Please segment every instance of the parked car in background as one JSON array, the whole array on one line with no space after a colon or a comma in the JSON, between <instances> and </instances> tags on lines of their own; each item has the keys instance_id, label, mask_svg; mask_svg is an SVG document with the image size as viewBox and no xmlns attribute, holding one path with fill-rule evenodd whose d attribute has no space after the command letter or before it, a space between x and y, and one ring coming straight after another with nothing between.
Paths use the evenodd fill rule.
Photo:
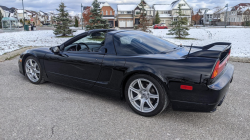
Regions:
<instances>
[{"instance_id":1,"label":"parked car in background","mask_svg":"<svg viewBox=\"0 0 250 140\"><path fill-rule=\"evenodd\" d=\"M157 24L152 27L155 29L168 29L168 27L164 24Z\"/></svg>"}]
</instances>

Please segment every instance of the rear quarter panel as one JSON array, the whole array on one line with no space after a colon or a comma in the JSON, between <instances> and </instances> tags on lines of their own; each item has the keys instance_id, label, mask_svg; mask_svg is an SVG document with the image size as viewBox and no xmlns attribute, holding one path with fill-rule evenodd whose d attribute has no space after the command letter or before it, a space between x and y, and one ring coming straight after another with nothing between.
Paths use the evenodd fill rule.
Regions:
<instances>
[{"instance_id":1,"label":"rear quarter panel","mask_svg":"<svg viewBox=\"0 0 250 140\"><path fill-rule=\"evenodd\" d=\"M125 68L126 66L125 76L136 71L147 72L152 74L156 76L160 79L165 83L169 98L172 100L195 101L193 97L203 91L209 90L207 87L207 82L209 81L216 59L208 58L204 58L190 57L186 59L158 59L138 57L131 57L126 59ZM194 87L194 91L181 90L179 85L184 85L189 85ZM193 96L192 98L192 94L196 94Z\"/></svg>"}]
</instances>

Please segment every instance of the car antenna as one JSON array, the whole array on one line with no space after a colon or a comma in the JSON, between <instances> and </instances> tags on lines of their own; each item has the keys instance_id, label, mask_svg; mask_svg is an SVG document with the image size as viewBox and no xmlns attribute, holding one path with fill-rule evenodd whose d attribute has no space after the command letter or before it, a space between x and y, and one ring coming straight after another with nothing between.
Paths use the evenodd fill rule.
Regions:
<instances>
[{"instance_id":1,"label":"car antenna","mask_svg":"<svg viewBox=\"0 0 250 140\"><path fill-rule=\"evenodd\" d=\"M190 48L189 53L188 52L186 59L188 57L193 46L193 43L192 43Z\"/></svg>"}]
</instances>

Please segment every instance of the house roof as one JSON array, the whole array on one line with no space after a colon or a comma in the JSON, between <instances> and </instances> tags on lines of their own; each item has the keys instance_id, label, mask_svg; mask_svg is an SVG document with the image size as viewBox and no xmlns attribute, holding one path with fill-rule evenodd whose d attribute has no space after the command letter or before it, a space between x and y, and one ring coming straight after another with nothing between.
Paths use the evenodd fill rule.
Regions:
<instances>
[{"instance_id":1,"label":"house roof","mask_svg":"<svg viewBox=\"0 0 250 140\"><path fill-rule=\"evenodd\" d=\"M180 0L176 0L172 2L175 2L172 4L172 8L176 6L177 5L179 5L177 4L181 1Z\"/></svg>"},{"instance_id":2,"label":"house roof","mask_svg":"<svg viewBox=\"0 0 250 140\"><path fill-rule=\"evenodd\" d=\"M169 4L163 4L161 5L154 5L154 9L157 10L172 10L172 6Z\"/></svg>"},{"instance_id":3,"label":"house roof","mask_svg":"<svg viewBox=\"0 0 250 140\"><path fill-rule=\"evenodd\" d=\"M102 8L104 6L111 6L106 2L97 2L100 4L100 8Z\"/></svg>"},{"instance_id":4,"label":"house roof","mask_svg":"<svg viewBox=\"0 0 250 140\"><path fill-rule=\"evenodd\" d=\"M138 5L117 5L117 10L120 11L130 11L134 10L137 6Z\"/></svg>"},{"instance_id":5,"label":"house roof","mask_svg":"<svg viewBox=\"0 0 250 140\"><path fill-rule=\"evenodd\" d=\"M16 8L13 7L9 8L5 6L2 6L0 5L1 8L6 11L9 11L10 13L14 13Z\"/></svg>"},{"instance_id":6,"label":"house roof","mask_svg":"<svg viewBox=\"0 0 250 140\"><path fill-rule=\"evenodd\" d=\"M250 7L250 3L241 3L237 5L232 8L232 12L233 10L237 10L237 11L241 9L246 7Z\"/></svg>"}]
</instances>

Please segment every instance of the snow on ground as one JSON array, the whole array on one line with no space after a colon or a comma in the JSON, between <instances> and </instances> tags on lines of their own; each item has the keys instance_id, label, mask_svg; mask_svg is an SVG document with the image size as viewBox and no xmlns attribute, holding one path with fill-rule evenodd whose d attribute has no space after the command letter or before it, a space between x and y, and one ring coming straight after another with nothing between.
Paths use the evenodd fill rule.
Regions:
<instances>
[{"instance_id":1,"label":"snow on ground","mask_svg":"<svg viewBox=\"0 0 250 140\"><path fill-rule=\"evenodd\" d=\"M201 28L199 29L190 29L189 32L190 35L186 37L189 38L194 38L197 40L180 40L173 37L175 36L170 35L166 35L169 31L165 29L152 29L153 35L163 38L169 41L178 45L182 44L183 45L188 45L190 46L192 42L194 46L203 46L216 42L228 42L232 43L232 47L231 56L246 57L250 58L250 28Z\"/></svg>"},{"instance_id":2,"label":"snow on ground","mask_svg":"<svg viewBox=\"0 0 250 140\"><path fill-rule=\"evenodd\" d=\"M54 46L59 45L68 40L70 38L56 38L56 36L54 35L52 30L44 30L42 31L28 31L30 32L25 31L19 32L1 33L0 36L0 55L4 54L4 53L19 49L24 47L31 46ZM81 33L85 31L81 30L76 30L78 31L73 34L76 35Z\"/></svg>"},{"instance_id":3,"label":"snow on ground","mask_svg":"<svg viewBox=\"0 0 250 140\"><path fill-rule=\"evenodd\" d=\"M153 35L163 38L178 45L182 44L183 45L191 45L192 42L194 46L204 46L216 42L232 42L232 49L231 56L247 57L250 58L250 28L196 28L188 30L190 34L187 38L194 38L197 40L181 40L177 39L170 35L166 35L169 31L165 29L150 29L153 31ZM0 33L0 55L4 54L4 53L19 49L20 48L28 46L54 46L59 45L68 40L70 38L56 38L52 30L41 31L18 32L6 33ZM81 30L78 30L73 34L75 35L79 34L85 31Z\"/></svg>"}]
</instances>

